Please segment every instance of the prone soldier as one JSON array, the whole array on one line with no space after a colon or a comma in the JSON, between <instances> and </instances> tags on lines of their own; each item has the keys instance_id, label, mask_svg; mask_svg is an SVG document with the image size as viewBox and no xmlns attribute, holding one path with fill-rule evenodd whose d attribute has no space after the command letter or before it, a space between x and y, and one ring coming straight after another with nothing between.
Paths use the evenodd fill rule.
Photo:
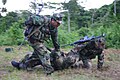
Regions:
<instances>
[{"instance_id":1,"label":"prone soldier","mask_svg":"<svg viewBox=\"0 0 120 80\"><path fill-rule=\"evenodd\" d=\"M104 61L104 53L103 51L105 47L105 39L102 37L98 37L98 38L83 40L75 42L76 43L74 48L70 50L71 51L66 54L62 52L61 51L61 56L58 57L60 58L53 57L54 60L51 61L52 65L54 68L54 69L59 70L65 69L70 67L77 68L75 67L79 67L81 66L80 61L84 62L83 63L82 67L85 68L89 69L90 68L92 67L92 63L91 65L90 60L95 59L96 55L98 58L97 68L100 69L102 68ZM80 44L81 43L83 44Z\"/></svg>"}]
</instances>

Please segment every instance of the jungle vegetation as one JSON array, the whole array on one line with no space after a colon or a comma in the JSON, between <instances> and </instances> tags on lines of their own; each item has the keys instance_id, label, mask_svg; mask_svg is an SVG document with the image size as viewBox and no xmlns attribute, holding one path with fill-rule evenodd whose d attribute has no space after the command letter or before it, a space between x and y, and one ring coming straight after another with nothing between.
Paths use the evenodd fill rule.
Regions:
<instances>
[{"instance_id":1,"label":"jungle vegetation","mask_svg":"<svg viewBox=\"0 0 120 80\"><path fill-rule=\"evenodd\" d=\"M114 13L114 1L113 3L109 5L105 5L98 9L93 9L87 10L78 3L77 0L71 0L67 3L50 3L49 1L49 4L57 5L61 4L62 5L62 9L67 10L67 12L62 12L64 15L63 19L63 23L59 28L59 41L61 45L64 44L68 44L78 40L81 38L83 38L85 36L98 36L104 33L105 35L106 33L106 39L107 47L110 48L120 48L120 36L119 38L120 32L120 20L119 22L120 16L120 1L117 1L116 4L116 13ZM24 39L23 30L24 32L24 22L31 14L31 12L27 10L21 10L19 11L7 12L6 17L1 15L2 10L0 13L0 46L7 45L11 45L9 46L16 45L20 45ZM48 7L48 3L44 3L47 5L45 5L46 9ZM48 46L52 46L51 42L49 42ZM51 7L49 6L49 8L55 8L51 6ZM25 45L28 43L26 42L23 44ZM70 20L68 21L68 16ZM69 10L69 15L68 13ZM7 9L5 10L7 11Z\"/></svg>"}]
</instances>

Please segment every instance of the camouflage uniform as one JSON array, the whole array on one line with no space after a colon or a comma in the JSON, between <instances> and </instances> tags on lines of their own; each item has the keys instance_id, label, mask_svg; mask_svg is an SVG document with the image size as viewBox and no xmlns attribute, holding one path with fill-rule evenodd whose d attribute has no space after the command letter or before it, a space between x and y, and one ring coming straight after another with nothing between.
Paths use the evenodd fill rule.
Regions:
<instances>
[{"instance_id":1,"label":"camouflage uniform","mask_svg":"<svg viewBox=\"0 0 120 80\"><path fill-rule=\"evenodd\" d=\"M54 71L54 70L50 64L50 58L49 53L50 53L44 45L44 41L49 39L51 35L51 38L53 42L53 44L55 48L55 50L59 50L60 47L57 41L57 28L53 27L50 23L50 19L49 19L46 17L44 16L34 15L30 17L25 23L26 26L28 27L25 32L25 36L26 36L30 45L34 50L33 54L30 56L25 56L25 58L24 59L20 61L20 68L26 69L27 68L31 68L38 65L42 65L44 68L46 72L46 73L50 73Z\"/></svg>"},{"instance_id":2,"label":"camouflage uniform","mask_svg":"<svg viewBox=\"0 0 120 80\"><path fill-rule=\"evenodd\" d=\"M104 61L104 55L103 50L105 47L105 40L103 38L99 38L99 39L92 40L83 46L82 45L80 52L79 50L80 61L81 59L83 63L83 67L88 68L92 67L91 66L89 63L90 60L96 58L97 55L98 57L98 62L97 67L98 69L102 68Z\"/></svg>"},{"instance_id":3,"label":"camouflage uniform","mask_svg":"<svg viewBox=\"0 0 120 80\"><path fill-rule=\"evenodd\" d=\"M105 40L101 38L93 40L92 40L83 44L79 44L75 45L75 48L74 48L69 52L65 55L66 54L61 52L61 56L57 59L58 58L53 58L55 59L51 62L53 66L55 69L56 70L65 69L71 67L75 68L80 67L81 67L80 61L82 60L83 64L83 67L86 68L91 68L90 60L96 58L94 57L98 56L98 62L97 67L98 69L102 68L104 61L104 55L103 51L105 47ZM60 61L62 62L59 62Z\"/></svg>"}]
</instances>

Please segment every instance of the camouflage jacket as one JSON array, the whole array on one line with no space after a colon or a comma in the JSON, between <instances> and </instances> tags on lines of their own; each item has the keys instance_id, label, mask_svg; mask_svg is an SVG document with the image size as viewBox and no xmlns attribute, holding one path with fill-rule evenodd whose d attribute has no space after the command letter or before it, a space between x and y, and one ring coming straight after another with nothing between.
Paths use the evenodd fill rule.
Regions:
<instances>
[{"instance_id":1,"label":"camouflage jacket","mask_svg":"<svg viewBox=\"0 0 120 80\"><path fill-rule=\"evenodd\" d=\"M79 52L79 55L82 60L91 59L97 58L95 57L98 56L97 59L98 57L98 62L97 67L100 68L101 68L104 62L104 52L103 51L105 47L105 39L103 38L98 38L100 39L93 40L89 42L84 46L83 47Z\"/></svg>"},{"instance_id":2,"label":"camouflage jacket","mask_svg":"<svg viewBox=\"0 0 120 80\"><path fill-rule=\"evenodd\" d=\"M44 42L44 41L49 39L51 37L53 44L56 50L60 48L60 47L57 40L58 33L57 28L53 27L50 23L50 18L48 18L45 16L36 15L32 15L29 19L25 21L25 25L27 26L25 33L25 35L28 39L29 42L33 44L34 44L34 43L39 41L40 42Z\"/></svg>"}]
</instances>

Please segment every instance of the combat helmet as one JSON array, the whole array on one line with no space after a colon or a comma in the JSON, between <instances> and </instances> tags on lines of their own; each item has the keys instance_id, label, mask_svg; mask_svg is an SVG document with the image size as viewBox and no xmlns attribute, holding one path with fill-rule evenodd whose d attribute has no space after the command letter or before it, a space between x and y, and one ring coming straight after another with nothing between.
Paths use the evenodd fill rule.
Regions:
<instances>
[{"instance_id":1,"label":"combat helmet","mask_svg":"<svg viewBox=\"0 0 120 80\"><path fill-rule=\"evenodd\" d=\"M54 20L59 22L61 24L62 23L62 19L63 15L59 13L54 13L52 17L53 20L54 18Z\"/></svg>"}]
</instances>

